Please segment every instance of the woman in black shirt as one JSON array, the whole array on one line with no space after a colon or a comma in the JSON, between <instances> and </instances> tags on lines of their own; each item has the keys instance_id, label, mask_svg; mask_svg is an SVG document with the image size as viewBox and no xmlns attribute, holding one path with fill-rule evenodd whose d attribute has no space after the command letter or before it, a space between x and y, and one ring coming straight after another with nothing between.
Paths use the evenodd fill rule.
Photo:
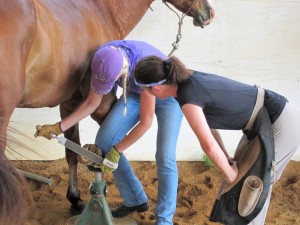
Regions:
<instances>
[{"instance_id":1,"label":"woman in black shirt","mask_svg":"<svg viewBox=\"0 0 300 225\"><path fill-rule=\"evenodd\" d=\"M256 86L252 86L217 75L194 71L187 69L181 61L177 57L172 57L166 60L154 56L150 56L140 61L135 68L135 80L136 84L152 95L163 99L169 96L174 96L178 102L190 126L193 130L197 137L203 150L222 174L224 180L228 183L233 183L238 175L238 168L236 163L232 163L232 159L228 157L227 153L219 146L219 142L210 129L240 130L245 130L251 119L258 97L259 90ZM292 156L296 151L300 144L300 136L298 131L299 123L299 109L294 108L291 103L288 102L286 98L272 91L264 89L259 89L263 91L262 100L262 104L267 110L272 126L274 136L275 152L275 163L272 184L279 178ZM271 184L268 197L263 208L259 214L250 224L264 224L269 204L272 188Z\"/></svg>"}]
</instances>

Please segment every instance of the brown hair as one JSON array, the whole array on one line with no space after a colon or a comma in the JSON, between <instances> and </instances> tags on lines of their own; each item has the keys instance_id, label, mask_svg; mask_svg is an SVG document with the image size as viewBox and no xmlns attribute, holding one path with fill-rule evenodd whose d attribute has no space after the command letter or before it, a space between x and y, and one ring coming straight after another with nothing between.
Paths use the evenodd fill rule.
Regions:
<instances>
[{"instance_id":1,"label":"brown hair","mask_svg":"<svg viewBox=\"0 0 300 225\"><path fill-rule=\"evenodd\" d=\"M177 84L187 79L191 76L192 72L188 69L185 66L177 57L173 56L165 60L159 57L155 56L151 56L143 58L139 61L135 67L134 74L135 78L138 83L147 84L158 82L166 78L165 84Z\"/></svg>"}]
</instances>

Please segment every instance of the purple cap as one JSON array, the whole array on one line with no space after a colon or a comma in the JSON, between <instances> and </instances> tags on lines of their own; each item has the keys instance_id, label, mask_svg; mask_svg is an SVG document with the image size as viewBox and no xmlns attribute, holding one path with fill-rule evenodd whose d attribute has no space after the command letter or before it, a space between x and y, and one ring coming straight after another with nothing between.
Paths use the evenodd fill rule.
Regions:
<instances>
[{"instance_id":1,"label":"purple cap","mask_svg":"<svg viewBox=\"0 0 300 225\"><path fill-rule=\"evenodd\" d=\"M92 74L91 83L91 87L96 93L101 94L105 94L109 93L112 89L115 83L116 79L123 67L123 56L121 50L108 46L106 46L101 48L96 52L94 56L91 64Z\"/></svg>"}]
</instances>

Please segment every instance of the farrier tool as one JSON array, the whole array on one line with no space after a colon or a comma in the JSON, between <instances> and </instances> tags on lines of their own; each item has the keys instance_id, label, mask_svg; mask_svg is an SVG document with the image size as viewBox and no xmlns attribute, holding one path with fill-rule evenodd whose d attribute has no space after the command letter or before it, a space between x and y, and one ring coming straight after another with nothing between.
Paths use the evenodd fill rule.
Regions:
<instances>
[{"instance_id":1,"label":"farrier tool","mask_svg":"<svg viewBox=\"0 0 300 225\"><path fill-rule=\"evenodd\" d=\"M101 165L104 159L100 156L94 153L89 151L86 149L75 143L70 140L69 140L63 136L56 136L55 138L57 139L59 143L63 145L67 148L75 152L80 155L85 157L89 159L93 162L97 164L97 165Z\"/></svg>"},{"instance_id":2,"label":"farrier tool","mask_svg":"<svg viewBox=\"0 0 300 225\"><path fill-rule=\"evenodd\" d=\"M105 198L106 194L106 183L102 179L101 170L100 166L103 162L103 158L95 153L91 152L77 144L73 142L62 136L56 136L56 138L60 144L64 145L64 146L80 155L89 159L94 163L90 163L86 166L90 171L95 173L95 178L90 187L90 192L92 196L89 202L86 206L84 210L76 224L79 225L94 225L98 224L105 225L115 225L112 221L113 219L108 205Z\"/></svg>"},{"instance_id":3,"label":"farrier tool","mask_svg":"<svg viewBox=\"0 0 300 225\"><path fill-rule=\"evenodd\" d=\"M100 156L92 152L69 140L63 136L55 136L59 143L63 145L67 148L75 152L80 155L85 157L93 161L87 165L88 170L95 173L95 178L90 187L90 192L92 196L76 224L77 225L136 225L136 223L133 219L128 217L119 219L113 218L109 207L107 203L105 198L106 194L106 183L102 179L101 170L100 166L104 159Z\"/></svg>"}]
</instances>

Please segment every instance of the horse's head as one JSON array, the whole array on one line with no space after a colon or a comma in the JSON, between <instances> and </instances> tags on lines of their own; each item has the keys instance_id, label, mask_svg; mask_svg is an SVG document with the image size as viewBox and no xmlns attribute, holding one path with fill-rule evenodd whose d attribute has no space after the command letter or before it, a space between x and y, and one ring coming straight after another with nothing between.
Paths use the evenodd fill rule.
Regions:
<instances>
[{"instance_id":1,"label":"horse's head","mask_svg":"<svg viewBox=\"0 0 300 225\"><path fill-rule=\"evenodd\" d=\"M215 11L212 5L211 0L163 0L163 2L167 2L171 4L183 13L185 13L189 16L193 17L193 23L195 26L199 26L203 28L211 23L215 16Z\"/></svg>"}]
</instances>

